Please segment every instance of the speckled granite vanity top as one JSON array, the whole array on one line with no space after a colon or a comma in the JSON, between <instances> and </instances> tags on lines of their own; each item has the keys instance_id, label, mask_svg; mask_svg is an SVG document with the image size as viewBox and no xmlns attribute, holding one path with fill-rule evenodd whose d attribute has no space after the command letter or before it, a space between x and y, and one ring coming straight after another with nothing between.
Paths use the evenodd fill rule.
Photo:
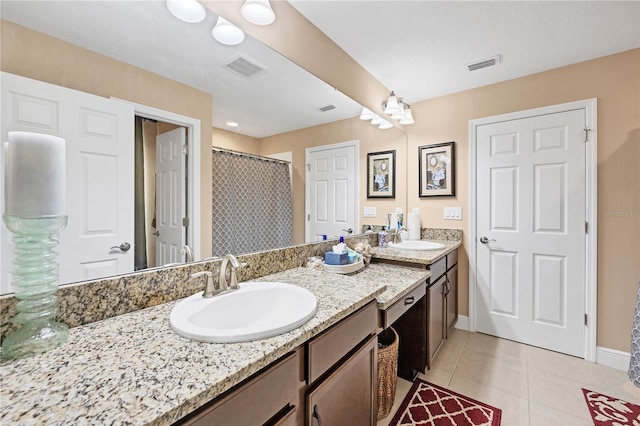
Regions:
<instances>
[{"instance_id":1,"label":"speckled granite vanity top","mask_svg":"<svg viewBox=\"0 0 640 426\"><path fill-rule=\"evenodd\" d=\"M359 274L352 276L335 275L304 268L297 268L259 278L259 280L288 282L307 288L318 297L317 315L303 326L279 336L247 343L227 344L207 344L188 340L172 333L169 323L169 313L176 302L167 303L71 329L68 343L62 347L32 358L4 363L0 368L2 383L0 393L0 424L92 425L147 424L169 424L183 417L274 361L379 296L378 302L381 307L392 303L428 277L429 271L384 264L372 264Z\"/></svg>"},{"instance_id":2,"label":"speckled granite vanity top","mask_svg":"<svg viewBox=\"0 0 640 426\"><path fill-rule=\"evenodd\" d=\"M373 259L382 259L413 263L428 265L432 264L452 251L462 245L462 241L438 240L431 240L442 244L446 247L441 250L431 250L427 251L413 250L398 249L387 247L373 247L371 252Z\"/></svg>"}]
</instances>

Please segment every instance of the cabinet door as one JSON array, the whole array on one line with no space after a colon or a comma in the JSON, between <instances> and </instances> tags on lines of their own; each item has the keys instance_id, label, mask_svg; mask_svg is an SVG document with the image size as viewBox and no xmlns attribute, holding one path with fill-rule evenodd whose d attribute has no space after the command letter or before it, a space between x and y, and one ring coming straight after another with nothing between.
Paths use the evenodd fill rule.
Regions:
<instances>
[{"instance_id":1,"label":"cabinet door","mask_svg":"<svg viewBox=\"0 0 640 426\"><path fill-rule=\"evenodd\" d=\"M446 317L446 336L448 339L450 329L456 323L458 312L458 299L457 282L458 268L457 265L450 269L447 273Z\"/></svg>"},{"instance_id":2,"label":"cabinet door","mask_svg":"<svg viewBox=\"0 0 640 426\"><path fill-rule=\"evenodd\" d=\"M306 424L313 426L375 425L377 421L377 336L373 336L324 380L307 393L307 416Z\"/></svg>"},{"instance_id":3,"label":"cabinet door","mask_svg":"<svg viewBox=\"0 0 640 426\"><path fill-rule=\"evenodd\" d=\"M445 306L444 299L446 276L443 276L430 286L427 291L428 301L428 325L427 329L428 351L428 365L431 367L432 362L444 339L445 332L444 321L444 310Z\"/></svg>"}]
</instances>

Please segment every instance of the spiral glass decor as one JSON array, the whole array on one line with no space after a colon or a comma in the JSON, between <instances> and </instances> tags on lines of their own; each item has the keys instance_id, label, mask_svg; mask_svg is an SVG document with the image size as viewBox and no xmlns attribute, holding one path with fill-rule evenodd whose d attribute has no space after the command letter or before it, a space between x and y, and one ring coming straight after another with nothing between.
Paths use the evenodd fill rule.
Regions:
<instances>
[{"instance_id":1,"label":"spiral glass decor","mask_svg":"<svg viewBox=\"0 0 640 426\"><path fill-rule=\"evenodd\" d=\"M17 314L12 320L20 327L5 338L2 344L2 358L7 359L22 358L44 352L64 344L68 337L68 328L66 324L54 321L57 311L58 298L55 294L58 289L59 268L56 261L57 253L55 249L58 244L57 234L67 225L67 215L24 218L5 214L3 220L7 228L13 233L14 251L14 269L12 273L12 284L16 291L15 296L19 301L16 306Z\"/></svg>"}]
</instances>

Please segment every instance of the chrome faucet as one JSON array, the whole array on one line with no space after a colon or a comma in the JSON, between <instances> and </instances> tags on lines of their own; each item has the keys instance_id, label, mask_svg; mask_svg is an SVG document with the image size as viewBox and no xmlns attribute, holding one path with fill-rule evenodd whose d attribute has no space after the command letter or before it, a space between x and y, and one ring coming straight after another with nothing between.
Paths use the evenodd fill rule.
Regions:
<instances>
[{"instance_id":1,"label":"chrome faucet","mask_svg":"<svg viewBox=\"0 0 640 426\"><path fill-rule=\"evenodd\" d=\"M231 254L226 254L223 259L220 267L219 284L220 292L228 289L232 290L239 289L237 279L236 269L241 267L246 266L246 263L240 263L235 256ZM229 262L231 262L230 282L227 284L226 274L226 270Z\"/></svg>"}]
</instances>

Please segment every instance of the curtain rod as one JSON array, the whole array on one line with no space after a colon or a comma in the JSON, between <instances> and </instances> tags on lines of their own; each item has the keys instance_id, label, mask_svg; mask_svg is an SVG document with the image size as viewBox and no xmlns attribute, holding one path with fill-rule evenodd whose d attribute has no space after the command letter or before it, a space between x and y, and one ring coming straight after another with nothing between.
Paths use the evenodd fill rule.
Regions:
<instances>
[{"instance_id":1,"label":"curtain rod","mask_svg":"<svg viewBox=\"0 0 640 426\"><path fill-rule=\"evenodd\" d=\"M249 157L266 161L276 162L277 163L290 164L290 161L282 160L270 157L262 156L243 152L225 148L214 146L212 146L212 150L215 151L223 152L236 155Z\"/></svg>"}]
</instances>

